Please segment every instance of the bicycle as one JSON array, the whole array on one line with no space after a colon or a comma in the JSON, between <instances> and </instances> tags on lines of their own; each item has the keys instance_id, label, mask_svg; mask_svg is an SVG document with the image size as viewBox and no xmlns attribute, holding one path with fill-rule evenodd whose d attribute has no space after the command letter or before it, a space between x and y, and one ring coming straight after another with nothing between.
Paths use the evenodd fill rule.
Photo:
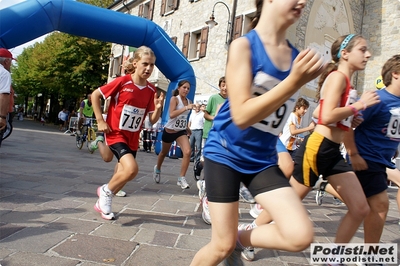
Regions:
<instances>
[{"instance_id":1,"label":"bicycle","mask_svg":"<svg viewBox=\"0 0 400 266\"><path fill-rule=\"evenodd\" d=\"M11 135L13 128L13 127L9 120L11 116L7 115L6 126L4 130L3 128L2 139L3 140L4 140Z\"/></svg>"},{"instance_id":2,"label":"bicycle","mask_svg":"<svg viewBox=\"0 0 400 266\"><path fill-rule=\"evenodd\" d=\"M94 124L95 119L90 118L86 118L85 122L86 123L82 125L81 134L81 135L76 134L76 145L78 149L82 149L84 142L86 142L86 145L90 153L92 153L95 151L91 151L89 148L90 142L95 140L96 138L96 133L94 128L92 127L96 126Z\"/></svg>"}]
</instances>

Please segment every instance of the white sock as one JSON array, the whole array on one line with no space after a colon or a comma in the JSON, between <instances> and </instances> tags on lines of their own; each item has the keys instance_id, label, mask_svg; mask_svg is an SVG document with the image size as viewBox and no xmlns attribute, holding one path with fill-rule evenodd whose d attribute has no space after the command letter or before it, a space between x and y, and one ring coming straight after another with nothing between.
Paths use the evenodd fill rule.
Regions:
<instances>
[{"instance_id":1,"label":"white sock","mask_svg":"<svg viewBox=\"0 0 400 266\"><path fill-rule=\"evenodd\" d=\"M257 227L258 227L255 221L255 220L250 224L249 229L253 229Z\"/></svg>"},{"instance_id":2,"label":"white sock","mask_svg":"<svg viewBox=\"0 0 400 266\"><path fill-rule=\"evenodd\" d=\"M103 189L106 193L110 193L113 194L113 193L109 188L107 183L103 188Z\"/></svg>"}]
</instances>

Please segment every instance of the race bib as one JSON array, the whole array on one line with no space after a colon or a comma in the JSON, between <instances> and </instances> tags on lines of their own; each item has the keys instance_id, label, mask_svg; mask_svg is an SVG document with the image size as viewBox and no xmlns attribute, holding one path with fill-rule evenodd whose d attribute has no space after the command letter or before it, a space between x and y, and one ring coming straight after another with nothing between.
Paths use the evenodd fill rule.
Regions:
<instances>
[{"instance_id":1,"label":"race bib","mask_svg":"<svg viewBox=\"0 0 400 266\"><path fill-rule=\"evenodd\" d=\"M397 108L390 110L391 116L388 124L386 136L390 138L400 139L400 108Z\"/></svg>"},{"instance_id":2,"label":"race bib","mask_svg":"<svg viewBox=\"0 0 400 266\"><path fill-rule=\"evenodd\" d=\"M129 105L125 104L122 110L120 119L119 128L119 129L124 130L125 130L132 132L136 132L140 130L143 119L146 109L144 108L139 108Z\"/></svg>"},{"instance_id":3,"label":"race bib","mask_svg":"<svg viewBox=\"0 0 400 266\"><path fill-rule=\"evenodd\" d=\"M285 103L272 114L261 121L251 126L262 131L270 133L277 136L279 135L294 106L296 101L299 93L297 92L289 98ZM253 97L257 97L267 92L282 81L278 79L263 72L258 72L254 78L252 90Z\"/></svg>"},{"instance_id":4,"label":"race bib","mask_svg":"<svg viewBox=\"0 0 400 266\"><path fill-rule=\"evenodd\" d=\"M345 105L346 106L348 106L356 102L357 100L357 91L355 89L351 89L349 92L349 96ZM352 115L344 119L339 122L346 127L350 128L354 117L354 115Z\"/></svg>"},{"instance_id":5,"label":"race bib","mask_svg":"<svg viewBox=\"0 0 400 266\"><path fill-rule=\"evenodd\" d=\"M187 116L185 115L181 115L177 117L174 124L173 123L173 128L172 128L173 130L178 131L185 130L187 127Z\"/></svg>"}]
</instances>

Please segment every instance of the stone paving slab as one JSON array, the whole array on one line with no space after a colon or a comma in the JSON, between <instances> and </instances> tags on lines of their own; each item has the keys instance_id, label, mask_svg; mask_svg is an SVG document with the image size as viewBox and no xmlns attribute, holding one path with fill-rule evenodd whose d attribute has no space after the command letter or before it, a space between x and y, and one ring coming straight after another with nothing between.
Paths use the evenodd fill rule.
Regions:
<instances>
[{"instance_id":1,"label":"stone paving slab","mask_svg":"<svg viewBox=\"0 0 400 266\"><path fill-rule=\"evenodd\" d=\"M77 234L62 243L51 250L59 255L59 256L100 263L110 263L113 265L121 265L131 254L139 243L103 237L88 235Z\"/></svg>"},{"instance_id":2,"label":"stone paving slab","mask_svg":"<svg viewBox=\"0 0 400 266\"><path fill-rule=\"evenodd\" d=\"M0 243L0 248L8 248L6 249L21 251L35 253L44 253L55 246L62 241L69 237L73 233L66 231L41 228L34 227L30 227L19 231L4 239Z\"/></svg>"},{"instance_id":3,"label":"stone paving slab","mask_svg":"<svg viewBox=\"0 0 400 266\"><path fill-rule=\"evenodd\" d=\"M4 141L0 150L0 266L62 265L90 266L107 265L138 266L179 265L189 265L196 252L209 241L211 234L210 226L204 223L201 217L201 207L195 182L192 176L192 163L187 176L190 188L183 190L176 185L180 164L180 160L166 158L162 170L162 176L160 184L153 183L152 171L157 158L154 153L138 152L137 160L140 168L138 176L123 188L129 194L123 198L113 197L113 210L118 218L113 221L104 221L92 207L97 199L96 191L97 187L107 182L112 175L116 160L109 163L103 162L98 153L90 154L85 147L80 150L75 147L75 138L58 131L56 126L49 125L43 126L35 121L15 121L15 129L10 137ZM325 243L333 241L339 221L346 212L346 206L336 206L332 204L332 197L326 197L322 206L316 205L314 200L315 192L311 192L304 202L315 227L315 242ZM245 262L246 266L272 265L281 266L309 265L309 249L298 253L260 249L256 248L256 259L252 262ZM382 238L383 243L400 243L400 236L398 220L399 214L396 204L397 189L389 188L390 209ZM248 214L251 205L241 202L239 206L240 222L250 222L254 219ZM362 242L364 231L361 225L352 242Z\"/></svg>"},{"instance_id":4,"label":"stone paving slab","mask_svg":"<svg viewBox=\"0 0 400 266\"><path fill-rule=\"evenodd\" d=\"M73 259L60 257L50 256L42 254L34 253L19 252L12 254L0 262L2 266L24 265L37 266L51 265L64 266L73 266L78 265L82 261Z\"/></svg>"}]
</instances>

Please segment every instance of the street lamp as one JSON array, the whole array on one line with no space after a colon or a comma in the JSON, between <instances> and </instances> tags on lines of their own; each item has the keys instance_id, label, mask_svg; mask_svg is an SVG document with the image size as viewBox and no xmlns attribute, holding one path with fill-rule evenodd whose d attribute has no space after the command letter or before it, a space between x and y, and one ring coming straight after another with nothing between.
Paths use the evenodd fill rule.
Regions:
<instances>
[{"instance_id":1,"label":"street lamp","mask_svg":"<svg viewBox=\"0 0 400 266\"><path fill-rule=\"evenodd\" d=\"M214 4L211 15L209 20L205 22L209 27L211 29L215 26L219 25L218 24L215 20L214 12L216 4L222 4L227 8L228 14L228 22L226 34L226 38L225 45L227 46L231 43L232 39L232 25L230 10L227 4L222 1L218 1Z\"/></svg>"}]
</instances>

